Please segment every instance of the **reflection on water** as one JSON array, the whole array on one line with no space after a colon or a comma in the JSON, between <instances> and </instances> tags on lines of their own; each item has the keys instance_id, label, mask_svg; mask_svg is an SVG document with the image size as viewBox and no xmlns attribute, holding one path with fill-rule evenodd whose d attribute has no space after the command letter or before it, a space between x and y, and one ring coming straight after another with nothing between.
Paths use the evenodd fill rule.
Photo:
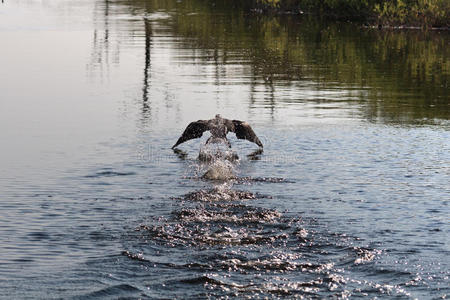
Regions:
<instances>
[{"instance_id":1,"label":"reflection on water","mask_svg":"<svg viewBox=\"0 0 450 300\"><path fill-rule=\"evenodd\" d=\"M145 19L144 21L145 27L145 63L144 72L143 95L143 114L145 117L148 115L150 106L149 107L148 101L149 103L149 96L148 96L150 85L151 51L151 34L152 36L151 24L149 20Z\"/></svg>"},{"instance_id":2,"label":"reflection on water","mask_svg":"<svg viewBox=\"0 0 450 300\"><path fill-rule=\"evenodd\" d=\"M166 3L133 1L128 3L138 14L153 13L163 8L173 12L173 20L169 23L170 29L183 38L180 46L183 50L178 57L180 62L191 56L193 64L212 65L211 74L198 74L206 77L213 76L215 85L231 85L243 82L249 85L249 105L265 106L273 113L276 109L292 103L310 103L315 109L332 109L350 105L357 105L363 118L373 121L403 123L433 123L439 119L448 120L450 114L448 90L449 86L450 66L447 50L450 37L448 32L388 31L360 28L353 24L320 23L309 17L289 16L276 17L252 16L238 9L215 8L202 1L188 1L170 5ZM265 96L256 96L258 92Z\"/></svg>"},{"instance_id":3,"label":"reflection on water","mask_svg":"<svg viewBox=\"0 0 450 300\"><path fill-rule=\"evenodd\" d=\"M204 1L50 0L3 2L0 13L0 39L9 47L0 47L0 136L1 144L0 166L0 294L14 298L78 297L107 298L265 298L349 298L444 298L449 294L448 211L450 153L448 83L448 32L386 31L358 28L350 24L325 23L299 16L248 16L243 6L228 10L228 1ZM240 161L217 166L197 160L200 141L187 142L174 154L170 148L190 121L207 118L218 113L232 119L249 120L264 145L264 152L256 150L250 142L229 138ZM227 180L209 180L203 176L209 169L226 171L212 174Z\"/></svg>"}]
</instances>

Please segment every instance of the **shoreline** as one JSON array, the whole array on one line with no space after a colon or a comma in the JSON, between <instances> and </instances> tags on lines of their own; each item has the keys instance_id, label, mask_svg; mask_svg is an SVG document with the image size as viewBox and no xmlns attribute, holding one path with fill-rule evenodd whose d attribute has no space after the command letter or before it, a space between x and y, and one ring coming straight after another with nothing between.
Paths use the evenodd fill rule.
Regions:
<instances>
[{"instance_id":1,"label":"shoreline","mask_svg":"<svg viewBox=\"0 0 450 300\"><path fill-rule=\"evenodd\" d=\"M450 31L450 25L446 26L431 26L412 24L405 23L400 25L396 24L396 22L378 22L371 20L364 19L358 16L340 16L325 14L309 13L301 12L285 11L273 9L266 10L258 9L253 9L249 12L252 14L271 16L277 15L282 16L284 15L289 16L308 16L310 17L315 16L319 18L324 19L328 21L336 21L360 24L362 27L383 30L422 30L445 31Z\"/></svg>"},{"instance_id":2,"label":"shoreline","mask_svg":"<svg viewBox=\"0 0 450 300\"><path fill-rule=\"evenodd\" d=\"M447 7L437 1L428 5L416 3L414 6L408 6L397 4L392 4L392 2L362 6L358 8L352 7L348 4L344 4L347 0L339 0L340 4L335 4L335 7L329 6L323 4L305 5L302 0L293 1L283 0L254 0L250 6L250 12L255 14L266 15L303 15L314 16L325 20L360 23L365 27L372 28L398 30L432 30L445 31L450 30L450 5Z\"/></svg>"}]
</instances>

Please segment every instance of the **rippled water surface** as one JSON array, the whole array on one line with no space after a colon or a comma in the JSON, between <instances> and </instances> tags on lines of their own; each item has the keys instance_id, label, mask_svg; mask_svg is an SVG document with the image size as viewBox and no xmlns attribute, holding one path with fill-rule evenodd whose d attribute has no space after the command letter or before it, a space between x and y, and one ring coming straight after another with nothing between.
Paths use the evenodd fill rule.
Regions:
<instances>
[{"instance_id":1,"label":"rippled water surface","mask_svg":"<svg viewBox=\"0 0 450 300\"><path fill-rule=\"evenodd\" d=\"M448 32L380 31L353 24L319 23L307 16L260 16L237 6L231 11L220 1L162 1L88 0L4 1L0 4L0 150L0 299L81 298L175 298L186 299L232 297L249 298L446 298L449 294L450 114ZM217 112L228 118L248 121L265 146L263 153L252 143L229 137L239 160L198 161L199 148L209 136L182 144L176 152L170 148L190 121L212 118Z\"/></svg>"}]
</instances>

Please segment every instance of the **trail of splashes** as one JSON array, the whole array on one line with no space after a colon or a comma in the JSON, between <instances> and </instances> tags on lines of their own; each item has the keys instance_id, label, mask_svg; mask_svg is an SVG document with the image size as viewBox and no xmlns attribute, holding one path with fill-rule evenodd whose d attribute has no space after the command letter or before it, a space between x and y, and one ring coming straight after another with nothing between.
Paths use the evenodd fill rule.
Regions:
<instances>
[{"instance_id":1,"label":"trail of splashes","mask_svg":"<svg viewBox=\"0 0 450 300\"><path fill-rule=\"evenodd\" d=\"M235 182L234 180L227 180L229 181L224 181L219 184L215 183L213 187L209 189L204 189L196 190L186 194L180 198L174 198L177 199L181 199L190 201L213 202L223 202L224 206L226 203L224 202L243 200L247 200L259 198L273 198L269 195L265 195L258 193L253 193L249 191L233 189L232 188Z\"/></svg>"},{"instance_id":2,"label":"trail of splashes","mask_svg":"<svg viewBox=\"0 0 450 300\"><path fill-rule=\"evenodd\" d=\"M204 274L175 281L179 283L188 284L203 284L211 289L213 295L226 295L228 292L235 296L264 295L300 297L309 296L317 296L320 291L327 290L339 298L346 298L352 291L353 283L351 278L344 278L345 272L336 266L346 267L370 263L376 259L377 250L358 247L340 246L343 241L340 237L328 236L324 238L304 228L302 218L285 216L276 210L256 207L246 204L241 200L271 197L231 188L236 184L250 184L254 182L275 183L288 183L293 182L282 178L268 178L236 177L235 172L238 161L233 159L233 150L215 145L206 145L200 149L199 158L190 166L197 170L195 179L214 180L212 188L193 191L183 196L175 198L183 203L181 208L173 211L168 219L163 218L135 229L144 240L152 240L157 244L179 249L196 248L195 254L175 264L171 262L164 267L188 269ZM133 260L151 263L155 260L150 254L147 258L142 252L125 251L121 254ZM338 266L328 259L317 259L317 253L320 257L329 252L334 253L341 252ZM247 285L240 280L241 274L258 274L259 279ZM234 249L238 255L223 254L224 249ZM223 253L221 258L207 256L211 253ZM367 287L368 283L356 283L356 288ZM198 256L198 253L206 254L206 257ZM225 270L227 276L222 276Z\"/></svg>"}]
</instances>

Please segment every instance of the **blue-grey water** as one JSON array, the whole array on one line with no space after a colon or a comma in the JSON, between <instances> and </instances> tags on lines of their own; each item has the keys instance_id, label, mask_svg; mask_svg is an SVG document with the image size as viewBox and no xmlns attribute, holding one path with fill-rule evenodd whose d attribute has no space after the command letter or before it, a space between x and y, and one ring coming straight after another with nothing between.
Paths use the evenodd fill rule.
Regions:
<instances>
[{"instance_id":1,"label":"blue-grey water","mask_svg":"<svg viewBox=\"0 0 450 300\"><path fill-rule=\"evenodd\" d=\"M44 1L6 0L0 4L0 299L105 298L194 299L203 298L354 298L439 299L449 297L450 103L448 82L450 73L448 32L381 31L352 24L317 23L297 16L259 16L238 7L231 10L207 1L48 0ZM233 165L236 179L223 181L201 179L209 166L197 160L199 148L209 135L180 145L180 153L170 149L190 121L212 118L217 112L228 118L248 121L264 144L264 152L250 155L258 146L231 136L230 140L241 159Z\"/></svg>"}]
</instances>

